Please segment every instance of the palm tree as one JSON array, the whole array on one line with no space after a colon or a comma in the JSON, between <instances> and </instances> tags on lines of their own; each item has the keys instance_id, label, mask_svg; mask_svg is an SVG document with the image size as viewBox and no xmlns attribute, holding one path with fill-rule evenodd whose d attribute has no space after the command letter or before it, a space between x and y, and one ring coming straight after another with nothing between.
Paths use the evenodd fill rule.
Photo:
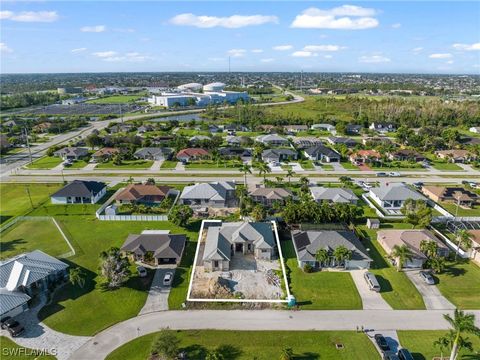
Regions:
<instances>
[{"instance_id":1,"label":"palm tree","mask_svg":"<svg viewBox=\"0 0 480 360\"><path fill-rule=\"evenodd\" d=\"M333 255L338 264L341 265L346 260L347 260L351 259L352 255L352 251L345 247L346 246L340 245L342 246L338 246L333 252Z\"/></svg>"},{"instance_id":2,"label":"palm tree","mask_svg":"<svg viewBox=\"0 0 480 360\"><path fill-rule=\"evenodd\" d=\"M290 178L295 176L295 172L290 168L288 168L287 171L286 175L288 179L289 185L291 181L291 180L292 179Z\"/></svg>"},{"instance_id":3,"label":"palm tree","mask_svg":"<svg viewBox=\"0 0 480 360\"><path fill-rule=\"evenodd\" d=\"M449 314L444 314L444 319L450 324L453 329L454 338L453 339L452 351L450 355L450 360L455 360L462 344L464 348L468 340L461 337L462 334L467 333L473 334L480 337L480 329L475 324L475 314L467 314L463 311L456 309L455 310L453 319Z\"/></svg>"},{"instance_id":4,"label":"palm tree","mask_svg":"<svg viewBox=\"0 0 480 360\"><path fill-rule=\"evenodd\" d=\"M420 243L420 250L429 258L433 258L437 256L438 246L436 242L429 240L422 240Z\"/></svg>"},{"instance_id":5,"label":"palm tree","mask_svg":"<svg viewBox=\"0 0 480 360\"><path fill-rule=\"evenodd\" d=\"M446 335L441 337L433 343L434 346L439 348L441 353L440 359L443 360L443 350L448 348L450 345L450 338Z\"/></svg>"},{"instance_id":6,"label":"palm tree","mask_svg":"<svg viewBox=\"0 0 480 360\"><path fill-rule=\"evenodd\" d=\"M260 175L262 175L263 173L264 183L266 179L266 174L271 172L271 168L269 166L266 162L260 162L257 164L257 168L258 170Z\"/></svg>"},{"instance_id":7,"label":"palm tree","mask_svg":"<svg viewBox=\"0 0 480 360\"><path fill-rule=\"evenodd\" d=\"M293 358L293 349L288 347L283 349L280 358L280 360L292 360Z\"/></svg>"},{"instance_id":8,"label":"palm tree","mask_svg":"<svg viewBox=\"0 0 480 360\"><path fill-rule=\"evenodd\" d=\"M280 176L275 177L276 180L279 185L281 185L283 181L283 178Z\"/></svg>"},{"instance_id":9,"label":"palm tree","mask_svg":"<svg viewBox=\"0 0 480 360\"><path fill-rule=\"evenodd\" d=\"M316 260L319 262L320 266L321 268L323 264L326 264L329 259L329 253L327 249L321 249L318 249L315 255Z\"/></svg>"},{"instance_id":10,"label":"palm tree","mask_svg":"<svg viewBox=\"0 0 480 360\"><path fill-rule=\"evenodd\" d=\"M395 245L391 254L393 257L397 259L397 271L400 271L407 260L411 260L413 257L412 251L405 245Z\"/></svg>"},{"instance_id":11,"label":"palm tree","mask_svg":"<svg viewBox=\"0 0 480 360\"><path fill-rule=\"evenodd\" d=\"M432 269L434 272L438 274L443 272L445 268L446 264L446 261L444 257L435 256L429 260L429 265Z\"/></svg>"},{"instance_id":12,"label":"palm tree","mask_svg":"<svg viewBox=\"0 0 480 360\"><path fill-rule=\"evenodd\" d=\"M455 234L455 240L457 244L457 247L455 255L455 261L457 260L460 248L463 248L467 250L471 248L472 246L472 235L467 230L463 229L459 230L457 230Z\"/></svg>"},{"instance_id":13,"label":"palm tree","mask_svg":"<svg viewBox=\"0 0 480 360\"><path fill-rule=\"evenodd\" d=\"M248 164L245 163L240 166L239 171L243 173L244 175L244 183L245 189L247 186L247 174L251 174L252 173L251 166Z\"/></svg>"},{"instance_id":14,"label":"palm tree","mask_svg":"<svg viewBox=\"0 0 480 360\"><path fill-rule=\"evenodd\" d=\"M69 270L69 280L72 285L77 285L81 288L83 288L85 284L85 277L86 275L84 271L79 267L74 267Z\"/></svg>"}]
</instances>

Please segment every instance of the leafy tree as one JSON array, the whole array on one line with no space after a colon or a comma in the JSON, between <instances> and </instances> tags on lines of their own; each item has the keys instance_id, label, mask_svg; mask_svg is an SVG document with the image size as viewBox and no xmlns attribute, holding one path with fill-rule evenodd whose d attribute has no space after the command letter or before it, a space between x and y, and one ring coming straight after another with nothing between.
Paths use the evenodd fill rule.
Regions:
<instances>
[{"instance_id":1,"label":"leafy tree","mask_svg":"<svg viewBox=\"0 0 480 360\"><path fill-rule=\"evenodd\" d=\"M122 165L122 156L119 154L115 154L112 161L114 165L118 165L116 166Z\"/></svg>"},{"instance_id":2,"label":"leafy tree","mask_svg":"<svg viewBox=\"0 0 480 360\"><path fill-rule=\"evenodd\" d=\"M438 248L438 246L436 242L431 240L422 240L420 243L420 250L429 258L433 258L437 256Z\"/></svg>"},{"instance_id":3,"label":"leafy tree","mask_svg":"<svg viewBox=\"0 0 480 360\"><path fill-rule=\"evenodd\" d=\"M438 274L442 273L445 269L446 265L446 261L444 257L441 257L437 256L430 259L429 258L428 264L433 271Z\"/></svg>"},{"instance_id":4,"label":"leafy tree","mask_svg":"<svg viewBox=\"0 0 480 360\"><path fill-rule=\"evenodd\" d=\"M395 245L391 254L397 261L397 271L400 271L405 263L413 258L413 254L411 250L405 245Z\"/></svg>"},{"instance_id":5,"label":"leafy tree","mask_svg":"<svg viewBox=\"0 0 480 360\"><path fill-rule=\"evenodd\" d=\"M452 328L451 334L453 335L452 348L450 356L450 360L454 360L457 358L459 350L463 347L469 347L467 339L462 338L462 334L472 334L480 337L480 329L475 324L475 315L466 313L463 311L456 309L455 310L453 319L449 314L444 314L444 319L449 323Z\"/></svg>"},{"instance_id":6,"label":"leafy tree","mask_svg":"<svg viewBox=\"0 0 480 360\"><path fill-rule=\"evenodd\" d=\"M85 279L86 275L84 271L80 267L76 267L70 268L69 273L69 280L72 285L77 285L81 288L83 288L85 284Z\"/></svg>"},{"instance_id":7,"label":"leafy tree","mask_svg":"<svg viewBox=\"0 0 480 360\"><path fill-rule=\"evenodd\" d=\"M159 359L166 360L172 360L176 359L179 351L180 340L177 337L173 332L167 329L162 329L154 341L151 350L151 354L159 357Z\"/></svg>"},{"instance_id":8,"label":"leafy tree","mask_svg":"<svg viewBox=\"0 0 480 360\"><path fill-rule=\"evenodd\" d=\"M209 350L205 358L205 360L223 360L225 359L222 353L219 349Z\"/></svg>"},{"instance_id":9,"label":"leafy tree","mask_svg":"<svg viewBox=\"0 0 480 360\"><path fill-rule=\"evenodd\" d=\"M460 229L462 230L457 230L455 233L455 239L457 246L457 248L455 254L455 260L457 260L460 248L469 249L472 247L472 237L471 233L464 229Z\"/></svg>"},{"instance_id":10,"label":"leafy tree","mask_svg":"<svg viewBox=\"0 0 480 360\"><path fill-rule=\"evenodd\" d=\"M127 280L130 275L129 264L128 258L122 256L119 249L115 247L112 247L108 250L100 253L101 265L101 269L102 275L106 278L107 282L107 286L112 289L120 286Z\"/></svg>"},{"instance_id":11,"label":"leafy tree","mask_svg":"<svg viewBox=\"0 0 480 360\"><path fill-rule=\"evenodd\" d=\"M266 215L266 211L265 207L260 204L258 204L254 206L252 210L251 215L255 221L259 222L260 221L264 220Z\"/></svg>"},{"instance_id":12,"label":"leafy tree","mask_svg":"<svg viewBox=\"0 0 480 360\"><path fill-rule=\"evenodd\" d=\"M151 185L155 185L155 183L156 183L154 178L149 178L146 180L146 184Z\"/></svg>"},{"instance_id":13,"label":"leafy tree","mask_svg":"<svg viewBox=\"0 0 480 360\"><path fill-rule=\"evenodd\" d=\"M170 212L169 216L169 220L173 223L178 226L185 226L190 218L193 216L193 211L189 206L185 205L175 205Z\"/></svg>"},{"instance_id":14,"label":"leafy tree","mask_svg":"<svg viewBox=\"0 0 480 360\"><path fill-rule=\"evenodd\" d=\"M420 200L407 199L402 206L401 211L405 216L404 221L411 224L413 229L417 226L421 228L424 228L430 224L432 217L432 211L430 207L428 207L424 201Z\"/></svg>"}]
</instances>

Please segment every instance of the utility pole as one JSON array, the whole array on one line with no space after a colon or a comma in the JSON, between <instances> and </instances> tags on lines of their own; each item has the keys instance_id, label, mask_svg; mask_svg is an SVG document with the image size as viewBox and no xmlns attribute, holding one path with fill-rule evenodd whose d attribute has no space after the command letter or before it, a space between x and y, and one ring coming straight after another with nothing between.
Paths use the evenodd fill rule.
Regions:
<instances>
[{"instance_id":1,"label":"utility pole","mask_svg":"<svg viewBox=\"0 0 480 360\"><path fill-rule=\"evenodd\" d=\"M29 157L30 161L29 163L30 165L33 161L32 162L32 157L31 150L29 142L28 133L27 127L24 127L25 136L26 140L26 144L29 152Z\"/></svg>"}]
</instances>

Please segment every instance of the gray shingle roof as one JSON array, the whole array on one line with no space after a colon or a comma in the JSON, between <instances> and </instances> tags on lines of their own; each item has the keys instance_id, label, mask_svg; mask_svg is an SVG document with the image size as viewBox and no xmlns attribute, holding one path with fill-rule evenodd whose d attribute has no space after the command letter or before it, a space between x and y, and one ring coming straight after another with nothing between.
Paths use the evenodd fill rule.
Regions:
<instances>
[{"instance_id":1,"label":"gray shingle roof","mask_svg":"<svg viewBox=\"0 0 480 360\"><path fill-rule=\"evenodd\" d=\"M332 201L336 203L347 203L358 200L358 197L354 194L352 190L348 189L340 188L313 187L312 187L311 186L310 190L313 197L316 201L327 200Z\"/></svg>"},{"instance_id":2,"label":"gray shingle roof","mask_svg":"<svg viewBox=\"0 0 480 360\"><path fill-rule=\"evenodd\" d=\"M62 188L52 195L52 197L87 197L94 196L101 192L106 186L103 182L90 181L74 180L74 181L66 185Z\"/></svg>"},{"instance_id":3,"label":"gray shingle roof","mask_svg":"<svg viewBox=\"0 0 480 360\"><path fill-rule=\"evenodd\" d=\"M235 182L213 182L211 183L200 183L193 185L185 187L180 197L182 199L196 199L213 200L217 201L226 200L227 196L227 191L235 189Z\"/></svg>"},{"instance_id":4,"label":"gray shingle roof","mask_svg":"<svg viewBox=\"0 0 480 360\"><path fill-rule=\"evenodd\" d=\"M304 151L310 156L315 156L315 158L319 154L332 158L335 157L340 158L340 154L338 153L334 150L327 147L323 145L319 144L319 145L314 146L307 149Z\"/></svg>"},{"instance_id":5,"label":"gray shingle roof","mask_svg":"<svg viewBox=\"0 0 480 360\"><path fill-rule=\"evenodd\" d=\"M381 201L402 200L406 200L410 198L414 200L427 200L424 196L413 190L406 185L401 183L393 183L386 185L382 185L379 187L370 189L370 191L378 197Z\"/></svg>"},{"instance_id":6,"label":"gray shingle roof","mask_svg":"<svg viewBox=\"0 0 480 360\"><path fill-rule=\"evenodd\" d=\"M147 147L139 149L134 153L134 156L139 157L143 157L148 155L151 156L163 155L167 155L172 153L172 149L168 148L156 147Z\"/></svg>"},{"instance_id":7,"label":"gray shingle roof","mask_svg":"<svg viewBox=\"0 0 480 360\"><path fill-rule=\"evenodd\" d=\"M183 234L130 234L122 246L121 250L132 252L138 252L144 254L148 251L153 252L155 258L175 258L179 260L182 254L186 241L186 236Z\"/></svg>"}]
</instances>

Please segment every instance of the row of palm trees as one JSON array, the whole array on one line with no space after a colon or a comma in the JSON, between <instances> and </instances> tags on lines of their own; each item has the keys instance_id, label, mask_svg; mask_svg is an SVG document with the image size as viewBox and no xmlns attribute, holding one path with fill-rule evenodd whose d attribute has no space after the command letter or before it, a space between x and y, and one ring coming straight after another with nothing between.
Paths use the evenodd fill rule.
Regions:
<instances>
[{"instance_id":1,"label":"row of palm trees","mask_svg":"<svg viewBox=\"0 0 480 360\"><path fill-rule=\"evenodd\" d=\"M315 259L319 262L319 267L330 266L345 266L345 262L352 258L352 251L345 246L341 245L334 249L333 251L329 249L324 248L318 249L315 255Z\"/></svg>"},{"instance_id":2,"label":"row of palm trees","mask_svg":"<svg viewBox=\"0 0 480 360\"><path fill-rule=\"evenodd\" d=\"M263 175L264 183L266 180L266 175L270 173L272 171L270 167L267 162L262 161L258 161L253 166L246 163L244 163L239 167L239 171L244 174L244 184L246 188L247 186L247 176L248 174L252 174L252 169L254 169L258 170L259 175ZM291 169L287 169L286 172L286 176L288 180L290 184L291 178L295 176L295 172Z\"/></svg>"}]
</instances>

